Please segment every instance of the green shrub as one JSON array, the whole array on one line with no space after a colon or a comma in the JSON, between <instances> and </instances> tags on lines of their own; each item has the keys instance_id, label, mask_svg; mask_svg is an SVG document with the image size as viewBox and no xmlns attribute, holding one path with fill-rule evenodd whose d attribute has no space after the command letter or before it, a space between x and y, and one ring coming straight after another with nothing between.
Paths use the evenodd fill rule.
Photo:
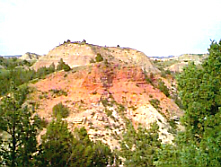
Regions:
<instances>
[{"instance_id":1,"label":"green shrub","mask_svg":"<svg viewBox=\"0 0 221 167\"><path fill-rule=\"evenodd\" d=\"M53 116L59 118L57 117L64 118L65 118L69 116L69 110L67 106L66 108L66 106L61 103L63 102L61 102L57 104L53 107L52 111L53 109Z\"/></svg>"},{"instance_id":2,"label":"green shrub","mask_svg":"<svg viewBox=\"0 0 221 167\"><path fill-rule=\"evenodd\" d=\"M58 96L63 96L61 95L67 96L68 95L67 92L61 89L52 89L49 91L53 93L51 94Z\"/></svg>"},{"instance_id":3,"label":"green shrub","mask_svg":"<svg viewBox=\"0 0 221 167\"><path fill-rule=\"evenodd\" d=\"M125 107L121 104L118 104L118 108L117 106L118 112L123 113L125 111Z\"/></svg>"},{"instance_id":4,"label":"green shrub","mask_svg":"<svg viewBox=\"0 0 221 167\"><path fill-rule=\"evenodd\" d=\"M59 62L58 61L57 70L62 70L63 69L65 71L70 71L71 69L69 65L64 62L62 58L61 58Z\"/></svg>"},{"instance_id":5,"label":"green shrub","mask_svg":"<svg viewBox=\"0 0 221 167\"><path fill-rule=\"evenodd\" d=\"M102 105L106 107L107 106L113 106L109 103L108 99L104 98L106 99L101 99L101 103L104 104Z\"/></svg>"},{"instance_id":6,"label":"green shrub","mask_svg":"<svg viewBox=\"0 0 221 167\"><path fill-rule=\"evenodd\" d=\"M112 110L110 110L106 108L105 107L105 112L109 118L112 114Z\"/></svg>"},{"instance_id":7,"label":"green shrub","mask_svg":"<svg viewBox=\"0 0 221 167\"><path fill-rule=\"evenodd\" d=\"M64 71L66 71L66 72L71 70L70 66L68 64L64 64L63 67Z\"/></svg>"},{"instance_id":8,"label":"green shrub","mask_svg":"<svg viewBox=\"0 0 221 167\"><path fill-rule=\"evenodd\" d=\"M161 109L160 108L159 104L160 106L160 101L157 99L152 99L149 101L152 106L157 109Z\"/></svg>"},{"instance_id":9,"label":"green shrub","mask_svg":"<svg viewBox=\"0 0 221 167\"><path fill-rule=\"evenodd\" d=\"M96 62L100 62L103 61L103 58L100 53L97 53L97 56L95 58Z\"/></svg>"},{"instance_id":10,"label":"green shrub","mask_svg":"<svg viewBox=\"0 0 221 167\"><path fill-rule=\"evenodd\" d=\"M152 85L153 85L153 84L152 80L154 76L153 77L153 73L150 73L148 77L148 75L146 71L144 71L145 78L146 82Z\"/></svg>"},{"instance_id":11,"label":"green shrub","mask_svg":"<svg viewBox=\"0 0 221 167\"><path fill-rule=\"evenodd\" d=\"M161 91L162 92L168 97L170 94L169 95L169 90L165 84L161 79L158 83L158 87Z\"/></svg>"},{"instance_id":12,"label":"green shrub","mask_svg":"<svg viewBox=\"0 0 221 167\"><path fill-rule=\"evenodd\" d=\"M161 77L166 78L167 76L166 77L166 73L163 69L161 72Z\"/></svg>"}]
</instances>

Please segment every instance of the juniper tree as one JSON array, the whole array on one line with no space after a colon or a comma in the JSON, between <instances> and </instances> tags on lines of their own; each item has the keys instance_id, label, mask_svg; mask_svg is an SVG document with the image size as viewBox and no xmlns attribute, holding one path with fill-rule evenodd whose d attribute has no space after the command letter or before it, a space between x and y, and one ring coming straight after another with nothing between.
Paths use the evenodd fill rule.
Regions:
<instances>
[{"instance_id":1,"label":"juniper tree","mask_svg":"<svg viewBox=\"0 0 221 167\"><path fill-rule=\"evenodd\" d=\"M0 102L0 118L1 116L0 124L0 128L4 136L0 139L2 144L0 146L0 155L2 159L1 164L14 167L17 166L32 166L34 154L37 150L37 143L36 136L40 127L40 120L37 115L33 116L33 112L26 106L24 104L28 90L28 87L19 88L15 88L11 87L11 90L9 95L3 97Z\"/></svg>"}]
</instances>

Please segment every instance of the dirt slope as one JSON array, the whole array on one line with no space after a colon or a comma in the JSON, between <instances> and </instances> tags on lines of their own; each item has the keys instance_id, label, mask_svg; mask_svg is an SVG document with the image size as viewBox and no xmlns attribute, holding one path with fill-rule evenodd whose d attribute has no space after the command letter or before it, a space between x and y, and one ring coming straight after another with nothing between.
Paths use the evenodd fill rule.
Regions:
<instances>
[{"instance_id":1,"label":"dirt slope","mask_svg":"<svg viewBox=\"0 0 221 167\"><path fill-rule=\"evenodd\" d=\"M141 67L135 66L130 64L109 62L105 63L101 63L91 64L87 66L75 67L71 71L67 72L62 71L54 73L32 85L31 86L35 91L29 96L30 102L36 101L37 105L37 113L48 121L51 121L52 117L52 110L53 106L61 102L70 109L70 114L68 118L66 118L69 124L69 128L72 129L77 126L85 126L92 140L100 140L110 145L112 149L119 148L119 141L121 138L121 134L126 127L126 123L129 119L136 128L140 124L147 128L151 122L157 121L160 127L160 137L165 142L170 142L174 137L169 133L170 127L168 123L168 120L175 115L180 117L183 113L173 101L152 85L146 82L144 73ZM155 106L149 101L154 100L160 100L160 104ZM62 92L61 94L55 93L55 90ZM157 77L153 79L157 80Z\"/></svg>"}]
</instances>

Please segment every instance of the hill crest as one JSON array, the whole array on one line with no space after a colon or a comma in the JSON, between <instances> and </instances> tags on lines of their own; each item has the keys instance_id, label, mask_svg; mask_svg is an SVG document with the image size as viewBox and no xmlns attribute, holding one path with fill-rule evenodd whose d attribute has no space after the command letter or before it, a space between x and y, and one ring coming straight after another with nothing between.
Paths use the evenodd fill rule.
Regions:
<instances>
[{"instance_id":1,"label":"hill crest","mask_svg":"<svg viewBox=\"0 0 221 167\"><path fill-rule=\"evenodd\" d=\"M62 57L64 62L68 64L71 68L78 66L82 66L91 64L91 60L95 59L98 53L105 59L109 62L113 62L118 63L122 62L133 65L141 67L144 70L148 72L158 73L159 71L151 62L149 58L143 53L134 49L129 48L113 47L104 47L96 45L89 44L84 42L72 42L68 41L56 47L49 51L50 52L46 55L41 57L32 67L36 70L44 66L49 67L53 62L56 66Z\"/></svg>"}]
</instances>

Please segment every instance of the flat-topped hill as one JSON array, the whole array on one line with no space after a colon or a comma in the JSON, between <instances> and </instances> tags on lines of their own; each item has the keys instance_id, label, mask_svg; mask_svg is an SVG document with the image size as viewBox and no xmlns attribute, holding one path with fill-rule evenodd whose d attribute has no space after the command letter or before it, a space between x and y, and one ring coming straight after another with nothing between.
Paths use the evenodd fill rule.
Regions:
<instances>
[{"instance_id":1,"label":"flat-topped hill","mask_svg":"<svg viewBox=\"0 0 221 167\"><path fill-rule=\"evenodd\" d=\"M122 62L136 66L140 67L144 70L149 72L150 71L154 73L156 73L160 71L155 67L153 65L150 61L150 59L143 53L134 49L129 48L113 47L105 47L89 44L82 42L70 42L70 41L62 44L54 48L46 55L40 58L33 66L35 70L45 66L47 67L54 63L56 67L57 65L61 58L62 58L64 62L68 64L71 68L73 67L91 64L91 60L94 60L97 55L97 54L101 54L101 56L109 62Z\"/></svg>"}]
</instances>

